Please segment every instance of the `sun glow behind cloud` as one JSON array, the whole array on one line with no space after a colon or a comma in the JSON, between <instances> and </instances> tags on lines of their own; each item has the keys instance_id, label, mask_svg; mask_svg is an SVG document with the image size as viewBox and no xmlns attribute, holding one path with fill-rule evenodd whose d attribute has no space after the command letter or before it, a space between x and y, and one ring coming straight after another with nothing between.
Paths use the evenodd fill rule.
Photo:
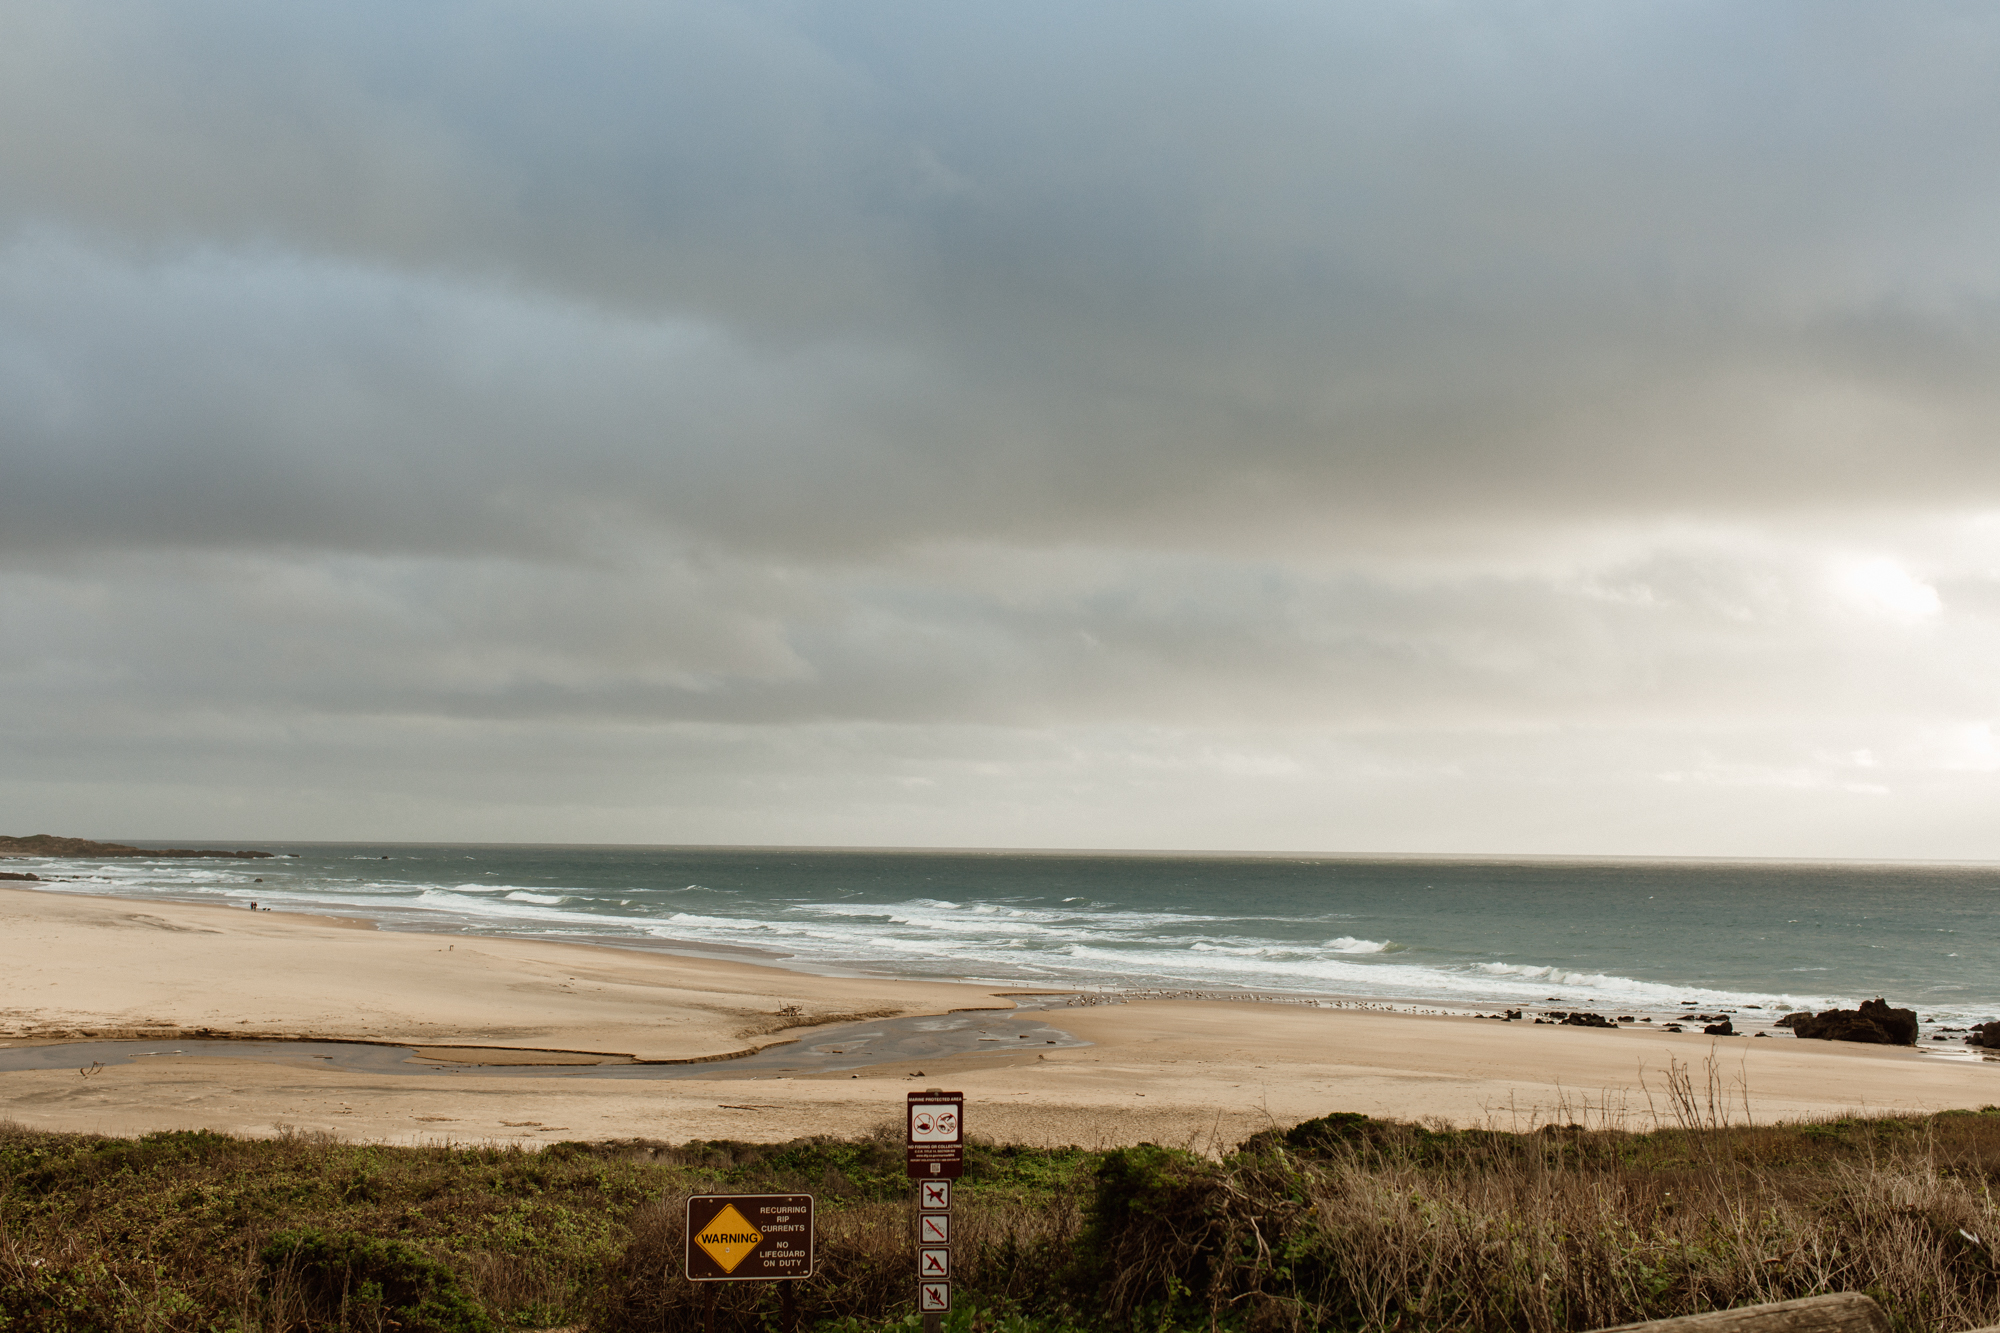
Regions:
<instances>
[{"instance_id":1,"label":"sun glow behind cloud","mask_svg":"<svg viewBox=\"0 0 2000 1333\"><path fill-rule=\"evenodd\" d=\"M1896 560L1884 556L1842 561L1833 572L1833 585L1844 602L1858 611L1884 620L1912 626L1931 620L1943 611L1943 603L1935 588L1915 577Z\"/></svg>"}]
</instances>

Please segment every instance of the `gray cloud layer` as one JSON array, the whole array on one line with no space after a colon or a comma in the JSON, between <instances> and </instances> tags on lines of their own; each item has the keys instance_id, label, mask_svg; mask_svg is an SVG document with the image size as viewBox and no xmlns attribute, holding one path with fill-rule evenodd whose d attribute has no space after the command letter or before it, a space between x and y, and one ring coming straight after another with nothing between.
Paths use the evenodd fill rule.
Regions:
<instances>
[{"instance_id":1,"label":"gray cloud layer","mask_svg":"<svg viewBox=\"0 0 2000 1333\"><path fill-rule=\"evenodd\" d=\"M0 664L1 744L27 760L0 796L26 822L118 832L525 837L2000 855L1959 815L1992 793L1992 653L2000 643L2000 176L2000 18L1975 5L1096 6L261 6L35 5L0 27Z\"/></svg>"}]
</instances>

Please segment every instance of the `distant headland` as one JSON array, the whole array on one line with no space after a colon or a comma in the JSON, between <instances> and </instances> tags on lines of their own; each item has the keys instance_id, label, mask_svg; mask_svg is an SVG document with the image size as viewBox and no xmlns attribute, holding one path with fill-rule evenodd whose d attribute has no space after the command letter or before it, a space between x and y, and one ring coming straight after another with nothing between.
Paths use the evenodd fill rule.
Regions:
<instances>
[{"instance_id":1,"label":"distant headland","mask_svg":"<svg viewBox=\"0 0 2000 1333\"><path fill-rule=\"evenodd\" d=\"M275 855L269 852L246 850L148 849L121 844L44 834L22 837L0 835L0 856L119 858L213 858L268 859Z\"/></svg>"}]
</instances>

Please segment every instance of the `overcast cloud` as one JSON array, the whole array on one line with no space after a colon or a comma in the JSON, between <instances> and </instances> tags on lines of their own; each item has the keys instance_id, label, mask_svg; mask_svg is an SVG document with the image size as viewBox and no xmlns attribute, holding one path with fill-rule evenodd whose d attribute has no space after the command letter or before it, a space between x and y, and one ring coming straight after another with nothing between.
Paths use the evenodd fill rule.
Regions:
<instances>
[{"instance_id":1,"label":"overcast cloud","mask_svg":"<svg viewBox=\"0 0 2000 1333\"><path fill-rule=\"evenodd\" d=\"M2000 13L1978 4L595 4L18 4L0 19L0 831L155 837L561 840L2000 858L2000 78Z\"/></svg>"}]
</instances>

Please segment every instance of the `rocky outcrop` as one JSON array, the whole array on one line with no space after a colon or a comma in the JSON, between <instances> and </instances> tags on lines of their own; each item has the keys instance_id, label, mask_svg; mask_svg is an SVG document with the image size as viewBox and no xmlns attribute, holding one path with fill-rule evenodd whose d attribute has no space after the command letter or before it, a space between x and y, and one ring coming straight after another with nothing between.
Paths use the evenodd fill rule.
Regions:
<instances>
[{"instance_id":1,"label":"rocky outcrop","mask_svg":"<svg viewBox=\"0 0 2000 1333\"><path fill-rule=\"evenodd\" d=\"M39 882L40 878L37 874L30 873L0 872L0 880L15 881L34 881Z\"/></svg>"},{"instance_id":2,"label":"rocky outcrop","mask_svg":"<svg viewBox=\"0 0 2000 1333\"><path fill-rule=\"evenodd\" d=\"M1966 1045L1991 1049L2000 1049L2000 1020L1994 1020L1973 1026L1965 1039Z\"/></svg>"},{"instance_id":3,"label":"rocky outcrop","mask_svg":"<svg viewBox=\"0 0 2000 1333\"><path fill-rule=\"evenodd\" d=\"M1713 1036L1730 1036L1735 1034L1731 1018L1723 1015L1718 1022L1708 1024L1703 1027L1703 1034Z\"/></svg>"},{"instance_id":4,"label":"rocky outcrop","mask_svg":"<svg viewBox=\"0 0 2000 1333\"><path fill-rule=\"evenodd\" d=\"M274 853L243 850L145 849L122 844L97 842L85 839L39 834L22 837L0 836L0 856L17 856L95 858L210 858L269 859Z\"/></svg>"},{"instance_id":5,"label":"rocky outcrop","mask_svg":"<svg viewBox=\"0 0 2000 1333\"><path fill-rule=\"evenodd\" d=\"M1918 1020L1914 1010L1889 1007L1883 998L1862 1002L1858 1010L1830 1010L1808 1017L1788 1015L1779 1026L1791 1026L1797 1037L1891 1045L1915 1045L1918 1037Z\"/></svg>"}]
</instances>

